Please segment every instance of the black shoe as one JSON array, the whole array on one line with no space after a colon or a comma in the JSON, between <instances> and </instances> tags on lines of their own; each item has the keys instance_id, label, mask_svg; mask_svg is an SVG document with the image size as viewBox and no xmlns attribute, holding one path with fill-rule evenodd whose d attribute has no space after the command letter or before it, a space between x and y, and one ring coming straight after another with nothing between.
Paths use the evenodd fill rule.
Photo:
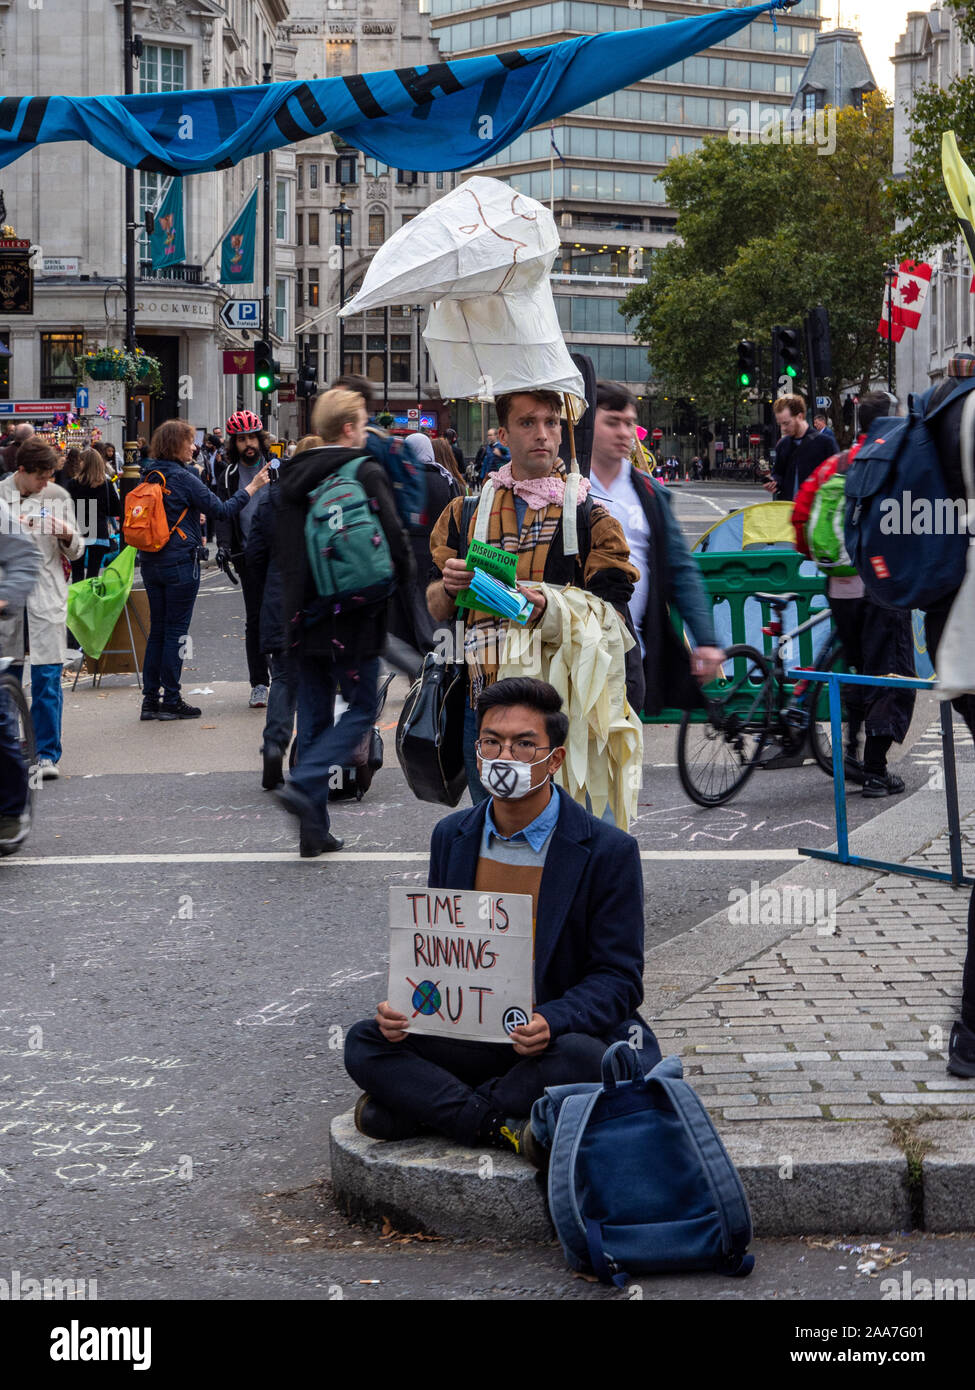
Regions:
<instances>
[{"instance_id":1,"label":"black shoe","mask_svg":"<svg viewBox=\"0 0 975 1390\"><path fill-rule=\"evenodd\" d=\"M490 1147L525 1158L541 1171L546 1171L549 1163L549 1152L534 1136L530 1119L516 1119L500 1117L494 1117L488 1124L484 1132L484 1142Z\"/></svg>"},{"instance_id":2,"label":"black shoe","mask_svg":"<svg viewBox=\"0 0 975 1390\"><path fill-rule=\"evenodd\" d=\"M262 784L263 789L274 790L283 784L283 750L275 744L266 743L262 750L263 765Z\"/></svg>"},{"instance_id":3,"label":"black shoe","mask_svg":"<svg viewBox=\"0 0 975 1390\"><path fill-rule=\"evenodd\" d=\"M299 818L299 849L301 857L316 857L324 852L333 852L342 848L344 841L338 839L322 826L319 810L311 800L290 781L274 791L278 801L288 813Z\"/></svg>"},{"instance_id":4,"label":"black shoe","mask_svg":"<svg viewBox=\"0 0 975 1390\"><path fill-rule=\"evenodd\" d=\"M354 1119L356 1129L367 1138L384 1141L393 1141L414 1138L425 1132L425 1127L407 1117L392 1111L364 1092L359 1098L355 1106Z\"/></svg>"},{"instance_id":5,"label":"black shoe","mask_svg":"<svg viewBox=\"0 0 975 1390\"><path fill-rule=\"evenodd\" d=\"M957 1021L952 1028L949 1044L949 1055L947 1063L947 1071L954 1076L965 1078L975 1078L975 1035L962 1021Z\"/></svg>"},{"instance_id":6,"label":"black shoe","mask_svg":"<svg viewBox=\"0 0 975 1390\"><path fill-rule=\"evenodd\" d=\"M879 798L900 793L905 790L905 783L901 778L888 771L883 776L866 772L863 787L863 796L871 798Z\"/></svg>"},{"instance_id":7,"label":"black shoe","mask_svg":"<svg viewBox=\"0 0 975 1390\"><path fill-rule=\"evenodd\" d=\"M864 785L867 775L862 761L853 754L847 753L844 758L844 772L847 781L859 785Z\"/></svg>"},{"instance_id":8,"label":"black shoe","mask_svg":"<svg viewBox=\"0 0 975 1390\"><path fill-rule=\"evenodd\" d=\"M0 858L16 853L28 836L31 826L30 816L26 812L21 815L15 816L0 816Z\"/></svg>"},{"instance_id":9,"label":"black shoe","mask_svg":"<svg viewBox=\"0 0 975 1390\"><path fill-rule=\"evenodd\" d=\"M140 715L140 720L145 721L158 719L160 706L159 698L145 697L143 700Z\"/></svg>"},{"instance_id":10,"label":"black shoe","mask_svg":"<svg viewBox=\"0 0 975 1390\"><path fill-rule=\"evenodd\" d=\"M300 857L307 858L317 857L322 853L339 851L344 847L344 841L327 832L323 835L313 832L301 831L299 842L299 849Z\"/></svg>"},{"instance_id":11,"label":"black shoe","mask_svg":"<svg viewBox=\"0 0 975 1390\"><path fill-rule=\"evenodd\" d=\"M191 706L181 699L174 705L164 703L160 704L158 712L155 717L161 721L182 720L200 717L202 713L201 708Z\"/></svg>"}]
</instances>

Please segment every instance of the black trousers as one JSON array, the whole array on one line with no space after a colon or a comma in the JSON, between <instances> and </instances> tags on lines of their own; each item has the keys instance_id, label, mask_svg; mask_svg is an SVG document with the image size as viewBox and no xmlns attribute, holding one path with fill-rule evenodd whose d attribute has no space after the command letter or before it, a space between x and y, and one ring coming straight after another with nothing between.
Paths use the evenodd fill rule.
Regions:
<instances>
[{"instance_id":1,"label":"black trousers","mask_svg":"<svg viewBox=\"0 0 975 1390\"><path fill-rule=\"evenodd\" d=\"M537 1058L520 1057L511 1044L484 1043L431 1036L409 1036L401 1042L387 1042L373 1019L355 1023L346 1036L345 1065L350 1077L366 1092L394 1112L404 1115L461 1144L476 1146L483 1124L492 1116L528 1118L534 1101L542 1096L547 1086L599 1081L605 1042L582 1034L565 1034L554 1041Z\"/></svg>"},{"instance_id":2,"label":"black trousers","mask_svg":"<svg viewBox=\"0 0 975 1390\"><path fill-rule=\"evenodd\" d=\"M240 580L245 607L245 645L249 679L251 686L263 685L268 686L270 682L269 668L265 654L261 651L260 632L260 612L263 593L263 587L255 581L253 574L248 568L245 556L241 555L235 558L235 563Z\"/></svg>"},{"instance_id":3,"label":"black trousers","mask_svg":"<svg viewBox=\"0 0 975 1390\"><path fill-rule=\"evenodd\" d=\"M975 1032L975 887L969 901L967 953L963 973L961 1015L962 1020L969 1029ZM936 666L937 653L955 594L925 613L925 632L927 647L932 663ZM975 738L975 695L965 694L951 702L953 708L959 712Z\"/></svg>"},{"instance_id":4,"label":"black trousers","mask_svg":"<svg viewBox=\"0 0 975 1390\"><path fill-rule=\"evenodd\" d=\"M880 606L867 597L856 599L829 599L836 630L842 643L845 663L859 674L883 676L891 674L915 677L912 621L910 612ZM864 726L867 737L889 737L902 743L909 729L917 695L913 690L899 691L889 687L874 688L847 684L843 689L843 700L849 720L855 725Z\"/></svg>"}]
</instances>

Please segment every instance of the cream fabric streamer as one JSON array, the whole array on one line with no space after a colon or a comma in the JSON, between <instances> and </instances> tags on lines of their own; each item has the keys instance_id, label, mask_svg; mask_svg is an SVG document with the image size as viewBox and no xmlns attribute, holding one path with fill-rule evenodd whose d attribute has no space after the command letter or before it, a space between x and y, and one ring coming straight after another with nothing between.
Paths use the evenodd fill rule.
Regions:
<instances>
[{"instance_id":1,"label":"cream fabric streamer","mask_svg":"<svg viewBox=\"0 0 975 1390\"><path fill-rule=\"evenodd\" d=\"M635 817L642 779L643 729L637 712L631 709L625 694L625 654L635 643L611 605L580 588L537 585L548 601L540 624L528 629L509 623L497 677L532 676L550 682L560 693L569 721L566 760L556 780L580 805L588 802L597 818L609 805L617 825L625 831Z\"/></svg>"}]
</instances>

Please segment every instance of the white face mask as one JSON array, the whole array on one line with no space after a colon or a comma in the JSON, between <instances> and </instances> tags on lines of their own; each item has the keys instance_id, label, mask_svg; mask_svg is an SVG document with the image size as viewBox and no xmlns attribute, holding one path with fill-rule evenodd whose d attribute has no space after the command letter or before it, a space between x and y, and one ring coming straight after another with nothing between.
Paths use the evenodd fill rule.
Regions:
<instances>
[{"instance_id":1,"label":"white face mask","mask_svg":"<svg viewBox=\"0 0 975 1390\"><path fill-rule=\"evenodd\" d=\"M531 780L532 770L540 762L546 761L552 756L551 751L546 757L533 763L526 763L515 760L495 759L483 759L480 776L482 784L488 792L501 799L520 799L543 786L544 782L533 787Z\"/></svg>"}]
</instances>

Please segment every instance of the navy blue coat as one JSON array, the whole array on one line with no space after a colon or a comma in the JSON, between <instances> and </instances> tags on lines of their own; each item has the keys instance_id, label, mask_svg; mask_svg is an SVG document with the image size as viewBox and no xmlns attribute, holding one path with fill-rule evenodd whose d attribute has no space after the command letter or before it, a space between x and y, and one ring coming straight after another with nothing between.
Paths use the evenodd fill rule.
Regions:
<instances>
[{"instance_id":1,"label":"navy blue coat","mask_svg":"<svg viewBox=\"0 0 975 1390\"><path fill-rule=\"evenodd\" d=\"M173 529L170 541L157 552L142 552L140 563L144 573L174 560L197 559L202 553L203 545L199 518L201 513L212 521L233 519L252 499L243 490L226 501L222 501L206 486L193 468L174 460L148 460L142 462L142 481L160 482L158 476L148 477L160 473L164 475L167 492L164 496L164 505L168 524L172 529L178 520L179 531ZM179 519L185 508L185 515Z\"/></svg>"},{"instance_id":2,"label":"navy blue coat","mask_svg":"<svg viewBox=\"0 0 975 1390\"><path fill-rule=\"evenodd\" d=\"M644 932L643 880L638 844L630 835L592 816L559 789L560 811L546 857L539 894L535 934L535 1011L546 1017L553 1039L567 1033L581 1033L610 1043L628 1038L633 1026L642 1028L644 1061L648 1067L661 1058L652 1030L636 1012L643 998ZM428 887L473 890L488 800L471 809L450 814L435 826L432 837Z\"/></svg>"},{"instance_id":3,"label":"navy blue coat","mask_svg":"<svg viewBox=\"0 0 975 1390\"><path fill-rule=\"evenodd\" d=\"M244 555L248 570L256 588L262 593L259 624L261 651L265 653L284 652L288 642L283 617L283 585L279 566L273 558L272 554L280 492L280 482L274 482L261 490L254 499L248 538L244 546Z\"/></svg>"}]
</instances>

